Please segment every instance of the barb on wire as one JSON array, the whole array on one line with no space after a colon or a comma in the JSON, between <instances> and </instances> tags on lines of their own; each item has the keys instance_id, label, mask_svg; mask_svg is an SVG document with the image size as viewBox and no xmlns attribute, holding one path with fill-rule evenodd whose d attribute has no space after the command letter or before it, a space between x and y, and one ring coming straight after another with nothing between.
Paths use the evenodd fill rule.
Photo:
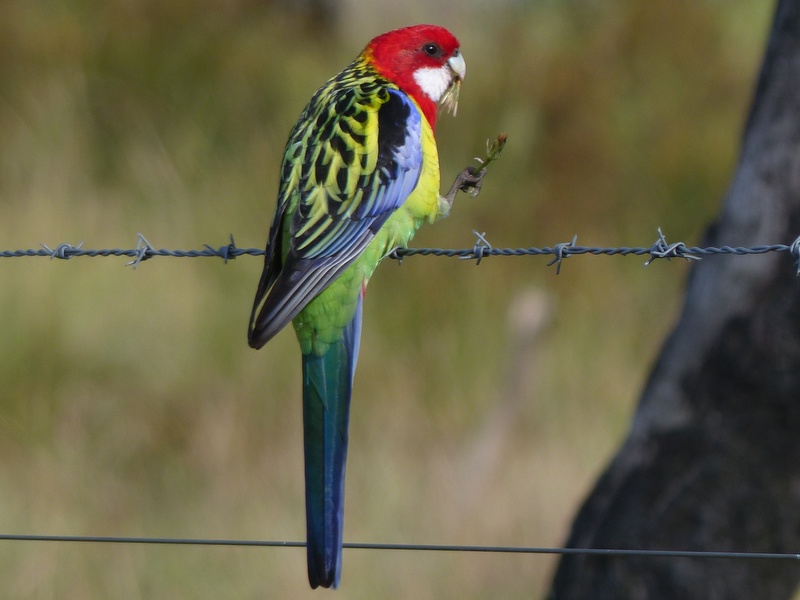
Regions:
<instances>
[{"instance_id":1,"label":"barb on wire","mask_svg":"<svg viewBox=\"0 0 800 600\"><path fill-rule=\"evenodd\" d=\"M402 248L396 247L386 256L389 258L397 261L398 266L402 266L405 256L407 256L406 252L409 248Z\"/></svg>"},{"instance_id":2,"label":"barb on wire","mask_svg":"<svg viewBox=\"0 0 800 600\"><path fill-rule=\"evenodd\" d=\"M554 258L549 263L548 261L547 266L552 266L553 264L557 264L556 271L556 275L560 274L562 264L563 260L570 256L569 249L576 247L577 237L576 233L571 241L572 242L564 242L556 244L553 249Z\"/></svg>"},{"instance_id":3,"label":"barb on wire","mask_svg":"<svg viewBox=\"0 0 800 600\"><path fill-rule=\"evenodd\" d=\"M236 258L238 254L237 251L238 249L235 243L234 235L230 233L230 241L228 245L220 246L217 250L208 244L203 244L207 250L222 258L224 263L227 264L228 260L232 260Z\"/></svg>"},{"instance_id":4,"label":"barb on wire","mask_svg":"<svg viewBox=\"0 0 800 600\"><path fill-rule=\"evenodd\" d=\"M683 258L687 260L701 261L701 258L692 254L683 242L677 242L672 244L668 244L664 235L660 227L658 229L658 239L651 248L650 253L650 259L643 264L648 267L652 262L658 258L665 258L669 260L672 258Z\"/></svg>"},{"instance_id":5,"label":"barb on wire","mask_svg":"<svg viewBox=\"0 0 800 600\"><path fill-rule=\"evenodd\" d=\"M469 260L476 259L476 266L479 265L484 256L484 251L492 249L492 245L487 241L485 232L480 233L474 229L473 232L477 239L472 249L472 255L467 255L459 256L459 260Z\"/></svg>"},{"instance_id":6,"label":"barb on wire","mask_svg":"<svg viewBox=\"0 0 800 600\"><path fill-rule=\"evenodd\" d=\"M76 246L66 243L59 244L55 249L52 249L43 243L39 244L48 252L50 259L57 258L67 260L73 257L77 251L80 251L84 243L83 240Z\"/></svg>"},{"instance_id":7,"label":"barb on wire","mask_svg":"<svg viewBox=\"0 0 800 600\"><path fill-rule=\"evenodd\" d=\"M135 270L143 260L150 258L149 253L155 252L155 249L145 237L142 233L137 233L138 238L136 248L136 257L133 261L129 261L125 266L131 266Z\"/></svg>"},{"instance_id":8,"label":"barb on wire","mask_svg":"<svg viewBox=\"0 0 800 600\"><path fill-rule=\"evenodd\" d=\"M790 253L794 259L794 263L797 268L796 275L800 278L800 236L798 236L792 243L789 248Z\"/></svg>"}]
</instances>

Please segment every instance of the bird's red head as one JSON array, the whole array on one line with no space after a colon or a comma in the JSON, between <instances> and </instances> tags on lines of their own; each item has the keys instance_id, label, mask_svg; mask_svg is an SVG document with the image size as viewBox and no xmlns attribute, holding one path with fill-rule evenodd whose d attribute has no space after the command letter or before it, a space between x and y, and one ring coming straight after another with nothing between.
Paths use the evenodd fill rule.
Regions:
<instances>
[{"instance_id":1,"label":"bird's red head","mask_svg":"<svg viewBox=\"0 0 800 600\"><path fill-rule=\"evenodd\" d=\"M460 84L465 74L465 66L458 39L445 28L434 25L417 25L387 32L373 39L361 54L372 64L379 74L395 84L414 99L423 111L431 127L435 127L438 103L442 103L455 112Z\"/></svg>"}]
</instances>

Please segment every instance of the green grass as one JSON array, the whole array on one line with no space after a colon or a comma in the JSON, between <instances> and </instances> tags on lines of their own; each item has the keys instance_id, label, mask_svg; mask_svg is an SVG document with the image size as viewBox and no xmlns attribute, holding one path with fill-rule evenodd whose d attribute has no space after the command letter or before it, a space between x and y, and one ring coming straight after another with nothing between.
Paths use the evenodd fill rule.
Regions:
<instances>
[{"instance_id":1,"label":"green grass","mask_svg":"<svg viewBox=\"0 0 800 600\"><path fill-rule=\"evenodd\" d=\"M497 246L551 245L578 236L584 245L650 245L661 225L670 239L695 243L718 207L736 158L739 137L772 10L760 2L553 2L496 8L390 7L378 18L348 8L335 24L267 2L135 3L11 2L0 26L0 248L85 242L86 247L132 247L140 230L156 247L187 248L224 244L232 231L240 246L263 246L271 217L279 160L288 131L315 88L347 63L373 34L404 24L432 20L452 27L460 37L469 68L457 119L442 118L438 134L445 184L499 131L509 132L509 144L477 200L460 199L449 219L419 232L415 245L470 247L476 228ZM0 532L46 534L300 539L304 536L299 355L292 333L284 332L259 353L246 347L245 328L261 263L244 256L236 261L153 259L132 270L120 259L0 259ZM566 261L558 277L543 258L486 259L481 265L452 259L416 257L383 265L371 283L353 409L345 539L356 541L556 546L563 542L574 511L621 439L652 360L677 313L687 265L675 261L642 268L642 258L576 257ZM9 598L310 598L300 549L152 547L0 542L1 596ZM391 552L347 551L339 598L532 597L546 589L554 557ZM551 307L549 325L533 340L508 319L532 295Z\"/></svg>"}]
</instances>

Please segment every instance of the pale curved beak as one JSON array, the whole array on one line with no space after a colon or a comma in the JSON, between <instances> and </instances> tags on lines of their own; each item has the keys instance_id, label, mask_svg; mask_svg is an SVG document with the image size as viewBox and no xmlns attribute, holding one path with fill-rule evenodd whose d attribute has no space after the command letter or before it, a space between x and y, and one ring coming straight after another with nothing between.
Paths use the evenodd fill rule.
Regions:
<instances>
[{"instance_id":1,"label":"pale curved beak","mask_svg":"<svg viewBox=\"0 0 800 600\"><path fill-rule=\"evenodd\" d=\"M457 49L451 57L447 61L449 67L460 80L464 79L466 72L466 66L464 58L459 49Z\"/></svg>"}]
</instances>

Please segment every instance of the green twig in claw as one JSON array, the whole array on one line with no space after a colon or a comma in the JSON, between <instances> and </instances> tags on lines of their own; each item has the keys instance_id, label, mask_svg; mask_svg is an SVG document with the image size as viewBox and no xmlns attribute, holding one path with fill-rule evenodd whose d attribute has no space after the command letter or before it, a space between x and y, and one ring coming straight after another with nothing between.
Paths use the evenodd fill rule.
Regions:
<instances>
[{"instance_id":1,"label":"green twig in claw","mask_svg":"<svg viewBox=\"0 0 800 600\"><path fill-rule=\"evenodd\" d=\"M487 153L484 159L477 159L481 164L481 169L487 169L490 163L498 159L507 141L507 133L501 133L491 144L487 139Z\"/></svg>"}]
</instances>

